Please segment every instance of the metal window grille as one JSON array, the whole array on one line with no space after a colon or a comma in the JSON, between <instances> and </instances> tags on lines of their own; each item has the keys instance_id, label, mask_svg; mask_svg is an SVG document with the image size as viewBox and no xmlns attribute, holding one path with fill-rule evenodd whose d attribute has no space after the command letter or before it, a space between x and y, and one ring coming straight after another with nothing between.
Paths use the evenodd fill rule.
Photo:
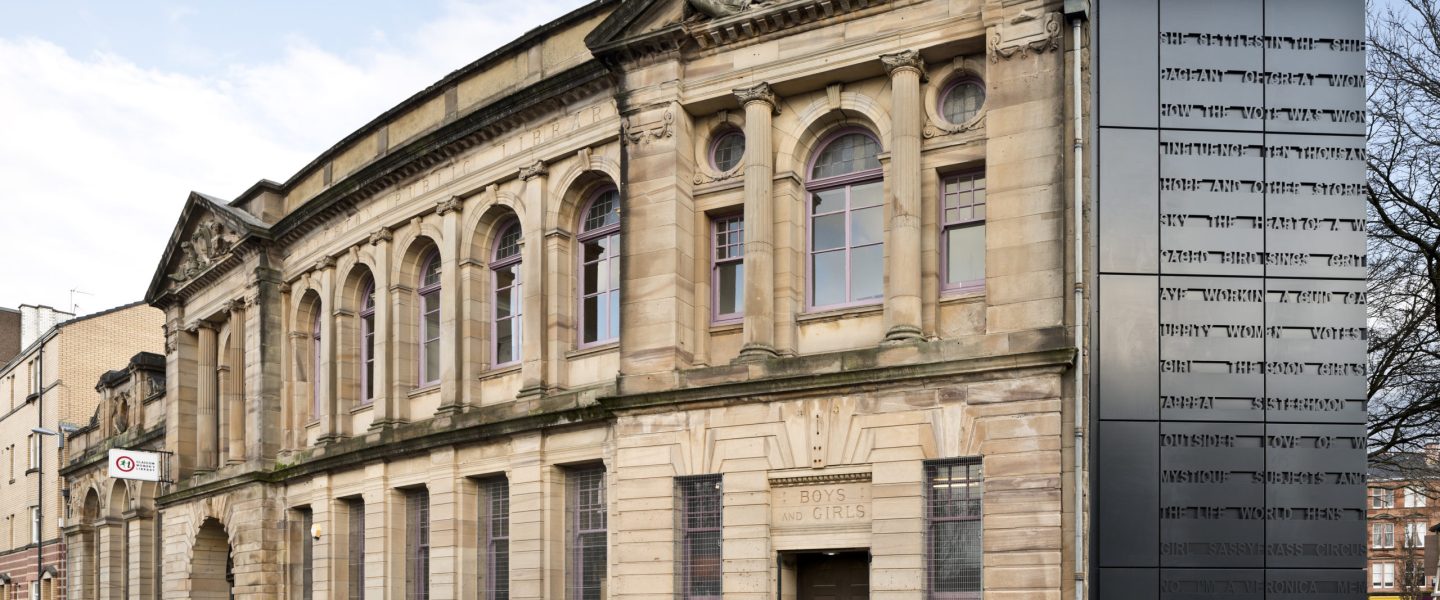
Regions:
<instances>
[{"instance_id":1,"label":"metal window grille","mask_svg":"<svg viewBox=\"0 0 1440 600\"><path fill-rule=\"evenodd\" d=\"M429 600L429 503L428 490L417 489L406 491L406 596L407 600Z\"/></svg>"},{"instance_id":2,"label":"metal window grille","mask_svg":"<svg viewBox=\"0 0 1440 600\"><path fill-rule=\"evenodd\" d=\"M713 235L712 254L713 270L712 285L714 292L713 319L717 321L741 318L744 312L744 219L740 214L716 219L713 224Z\"/></svg>"},{"instance_id":3,"label":"metal window grille","mask_svg":"<svg viewBox=\"0 0 1440 600\"><path fill-rule=\"evenodd\" d=\"M978 289L984 285L985 244L986 180L983 172L972 172L946 177L942 183L941 221L942 225L941 244L943 284L946 289Z\"/></svg>"},{"instance_id":4,"label":"metal window grille","mask_svg":"<svg viewBox=\"0 0 1440 600\"><path fill-rule=\"evenodd\" d=\"M485 597L489 600L509 600L509 498L508 481L503 475L479 481L481 496L479 521L481 525L481 546L484 550L480 570Z\"/></svg>"},{"instance_id":5,"label":"metal window grille","mask_svg":"<svg viewBox=\"0 0 1440 600\"><path fill-rule=\"evenodd\" d=\"M567 481L570 524L569 573L567 579L567 599L572 600L599 600L604 597L607 567L607 516L605 471L603 466L572 469L567 474Z\"/></svg>"},{"instance_id":6,"label":"metal window grille","mask_svg":"<svg viewBox=\"0 0 1440 600\"><path fill-rule=\"evenodd\" d=\"M723 484L721 474L675 478L679 509L677 517L677 556L680 560L677 576L676 597L683 600L718 599L722 597L722 580Z\"/></svg>"},{"instance_id":7,"label":"metal window grille","mask_svg":"<svg viewBox=\"0 0 1440 600\"><path fill-rule=\"evenodd\" d=\"M311 600L314 596L314 574L313 570L314 554L313 538L311 532L314 524L312 511L308 509L300 509L299 513L301 529L301 579L302 583L301 596L303 600Z\"/></svg>"},{"instance_id":8,"label":"metal window grille","mask_svg":"<svg viewBox=\"0 0 1440 600\"><path fill-rule=\"evenodd\" d=\"M493 350L492 364L497 365L506 365L520 361L521 343L522 290L521 269L521 229L518 220L512 218L509 223L500 229L491 266L494 295L492 308Z\"/></svg>"},{"instance_id":9,"label":"metal window grille","mask_svg":"<svg viewBox=\"0 0 1440 600\"><path fill-rule=\"evenodd\" d=\"M347 502L348 518L348 532L349 542L347 552L347 597L352 600L363 600L364 594L365 570L365 506L363 500L357 499Z\"/></svg>"},{"instance_id":10,"label":"metal window grille","mask_svg":"<svg viewBox=\"0 0 1440 600\"><path fill-rule=\"evenodd\" d=\"M981 595L982 524L983 474L979 457L926 462L926 561L928 597L938 599L979 599Z\"/></svg>"}]
</instances>

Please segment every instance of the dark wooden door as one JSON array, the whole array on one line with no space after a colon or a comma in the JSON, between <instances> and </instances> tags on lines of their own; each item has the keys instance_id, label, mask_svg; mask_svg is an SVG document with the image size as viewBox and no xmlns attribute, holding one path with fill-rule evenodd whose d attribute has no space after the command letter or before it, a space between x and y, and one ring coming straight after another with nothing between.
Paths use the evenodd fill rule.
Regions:
<instances>
[{"instance_id":1,"label":"dark wooden door","mask_svg":"<svg viewBox=\"0 0 1440 600\"><path fill-rule=\"evenodd\" d=\"M804 554L797 557L797 588L799 600L868 600L869 561L865 552L851 552L832 555L818 554Z\"/></svg>"}]
</instances>

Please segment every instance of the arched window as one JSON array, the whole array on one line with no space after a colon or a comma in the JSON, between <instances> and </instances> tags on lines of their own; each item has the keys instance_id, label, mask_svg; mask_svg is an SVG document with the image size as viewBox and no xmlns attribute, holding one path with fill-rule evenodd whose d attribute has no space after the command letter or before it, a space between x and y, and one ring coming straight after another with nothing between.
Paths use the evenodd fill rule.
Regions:
<instances>
[{"instance_id":1,"label":"arched window","mask_svg":"<svg viewBox=\"0 0 1440 600\"><path fill-rule=\"evenodd\" d=\"M440 351L439 347L440 327L440 259L438 250L432 250L422 263L421 275L419 291L421 303L421 314L419 334L420 345L419 378L421 387L438 383L440 374Z\"/></svg>"},{"instance_id":2,"label":"arched window","mask_svg":"<svg viewBox=\"0 0 1440 600\"><path fill-rule=\"evenodd\" d=\"M372 278L367 277L363 287L360 315L360 353L362 368L361 377L360 404L369 404L374 399L375 325L375 286Z\"/></svg>"},{"instance_id":3,"label":"arched window","mask_svg":"<svg viewBox=\"0 0 1440 600\"><path fill-rule=\"evenodd\" d=\"M849 129L833 135L821 145L812 165L807 183L809 195L809 305L815 308L829 308L870 302L883 298L884 265L883 180L878 156L880 149L878 142L867 132Z\"/></svg>"},{"instance_id":4,"label":"arched window","mask_svg":"<svg viewBox=\"0 0 1440 600\"><path fill-rule=\"evenodd\" d=\"M519 360L521 347L521 311L522 307L520 263L521 228L518 219L511 219L508 223L499 228L491 264L494 288L493 322L494 364L498 366L511 364Z\"/></svg>"},{"instance_id":5,"label":"arched window","mask_svg":"<svg viewBox=\"0 0 1440 600\"><path fill-rule=\"evenodd\" d=\"M618 191L613 187L595 194L583 211L579 239L581 246L580 309L581 346L617 340L619 333L620 271L620 234L619 230L620 212Z\"/></svg>"},{"instance_id":6,"label":"arched window","mask_svg":"<svg viewBox=\"0 0 1440 600\"><path fill-rule=\"evenodd\" d=\"M311 331L311 358L310 373L312 393L310 416L310 420L318 420L320 416L320 383L321 353L321 313L320 306L317 302L314 306L314 316Z\"/></svg>"}]
</instances>

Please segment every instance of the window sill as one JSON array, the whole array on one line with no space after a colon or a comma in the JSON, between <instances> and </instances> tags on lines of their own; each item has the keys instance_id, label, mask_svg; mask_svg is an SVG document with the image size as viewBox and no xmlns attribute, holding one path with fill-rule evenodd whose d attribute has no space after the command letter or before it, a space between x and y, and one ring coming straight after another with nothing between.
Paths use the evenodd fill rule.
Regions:
<instances>
[{"instance_id":1,"label":"window sill","mask_svg":"<svg viewBox=\"0 0 1440 600\"><path fill-rule=\"evenodd\" d=\"M440 387L439 382L433 382L420 387L414 388L407 394L407 398L412 398L425 395L431 392L439 391Z\"/></svg>"},{"instance_id":2,"label":"window sill","mask_svg":"<svg viewBox=\"0 0 1440 600\"><path fill-rule=\"evenodd\" d=\"M487 381L504 377L517 372L521 369L522 363L518 362L514 362L496 367L490 368L476 377L476 381Z\"/></svg>"},{"instance_id":3,"label":"window sill","mask_svg":"<svg viewBox=\"0 0 1440 600\"><path fill-rule=\"evenodd\" d=\"M721 334L737 332L743 330L743 320L737 320L735 321L729 321L712 323L709 329L709 334Z\"/></svg>"},{"instance_id":4,"label":"window sill","mask_svg":"<svg viewBox=\"0 0 1440 600\"><path fill-rule=\"evenodd\" d=\"M27 476L31 474L39 473L40 469L37 467L30 467L23 472Z\"/></svg>"},{"instance_id":5,"label":"window sill","mask_svg":"<svg viewBox=\"0 0 1440 600\"><path fill-rule=\"evenodd\" d=\"M939 300L940 304L957 304L983 301L986 296L985 288L964 289L958 289L942 291Z\"/></svg>"},{"instance_id":6,"label":"window sill","mask_svg":"<svg viewBox=\"0 0 1440 600\"><path fill-rule=\"evenodd\" d=\"M303 426L306 429L316 428L320 425L320 421L317 419L306 422Z\"/></svg>"},{"instance_id":7,"label":"window sill","mask_svg":"<svg viewBox=\"0 0 1440 600\"><path fill-rule=\"evenodd\" d=\"M606 353L613 350L618 350L618 340L600 344L571 351L566 354L567 359L587 358L594 355Z\"/></svg>"},{"instance_id":8,"label":"window sill","mask_svg":"<svg viewBox=\"0 0 1440 600\"><path fill-rule=\"evenodd\" d=\"M879 314L883 312L883 301L873 304L847 307L804 313L796 317L796 321L801 324L810 323L834 321L874 314Z\"/></svg>"},{"instance_id":9,"label":"window sill","mask_svg":"<svg viewBox=\"0 0 1440 600\"><path fill-rule=\"evenodd\" d=\"M375 403L372 399L370 402L352 407L348 412L353 415L373 410Z\"/></svg>"}]
</instances>

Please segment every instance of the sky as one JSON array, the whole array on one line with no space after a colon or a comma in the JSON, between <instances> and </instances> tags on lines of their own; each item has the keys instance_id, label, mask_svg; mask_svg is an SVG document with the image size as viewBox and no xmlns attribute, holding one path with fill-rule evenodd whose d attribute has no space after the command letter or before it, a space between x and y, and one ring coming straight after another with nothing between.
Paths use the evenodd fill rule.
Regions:
<instances>
[{"instance_id":1,"label":"sky","mask_svg":"<svg viewBox=\"0 0 1440 600\"><path fill-rule=\"evenodd\" d=\"M229 199L261 179L284 181L320 153L379 114L447 74L537 26L584 4L586 0L412 0L291 1L0 0L0 307L42 304L86 314L142 299L188 193L193 190Z\"/></svg>"}]
</instances>

